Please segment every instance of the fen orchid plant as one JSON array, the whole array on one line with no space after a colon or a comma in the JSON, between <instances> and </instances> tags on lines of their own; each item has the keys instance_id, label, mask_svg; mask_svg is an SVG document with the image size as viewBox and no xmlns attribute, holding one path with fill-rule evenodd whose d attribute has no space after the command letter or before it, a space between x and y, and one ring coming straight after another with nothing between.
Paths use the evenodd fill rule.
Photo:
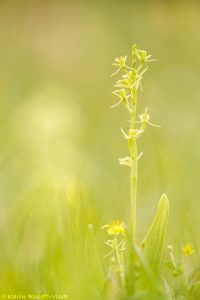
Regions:
<instances>
[{"instance_id":1,"label":"fen orchid plant","mask_svg":"<svg viewBox=\"0 0 200 300\"><path fill-rule=\"evenodd\" d=\"M153 221L142 241L138 243L136 237L137 233L136 222L137 193L138 173L138 163L143 153L138 153L137 144L139 140L148 126L160 127L152 123L147 108L145 108L143 113L137 114L138 91L142 88L142 79L148 68L148 63L155 61L146 51L138 49L134 44L132 48L131 66L128 66L126 55L115 59L114 65L116 70L113 76L120 76L115 83L115 91L112 93L119 99L112 107L123 105L129 116L129 127L128 132L121 128L123 136L127 142L129 152L127 156L119 159L119 163L128 167L130 171L130 212L127 224L121 220L113 220L101 228L106 231L108 238L105 243L108 248L105 258L110 263L105 272L94 237L93 225L89 224L85 246L85 251L87 275L86 279L87 283L91 287L90 291L92 296L87 299L96 300L134 300L138 299L145 300L184 300L182 299L196 300L200 299L200 270L198 269L189 274L187 268L188 257L194 254L194 248L188 243L182 248L178 258L172 245L165 246L165 241L169 212L169 203L166 194L162 194L158 206L157 212ZM166 249L166 257L164 260L164 249Z\"/></svg>"},{"instance_id":2,"label":"fen orchid plant","mask_svg":"<svg viewBox=\"0 0 200 300\"><path fill-rule=\"evenodd\" d=\"M109 238L105 243L110 249L106 257L110 257L110 268L109 279L112 284L106 285L105 299L144 299L148 300L175 299L195 299L191 293L200 291L200 284L190 285L186 282L183 264L176 261L173 250L173 246L168 246L168 261L164 263L163 256L165 240L169 211L169 203L166 194L163 194L160 199L157 212L152 224L146 234L142 242L138 244L136 240L137 187L138 181L138 163L143 153L138 153L137 144L139 140L148 126L160 127L151 122L147 107L144 112L138 115L137 110L138 94L138 90L142 88L142 80L144 75L148 69L148 64L155 61L145 50L140 50L136 45L132 45L131 66L127 65L127 57L123 56L116 58L113 64L117 69L111 76L119 76L115 84L115 89L113 93L118 99L117 103L112 106L113 109L119 105L123 105L129 116L129 121L130 125L127 133L122 127L121 131L128 145L129 153L126 157L119 159L119 163L129 167L130 173L130 212L128 226L123 221L115 220L101 227L106 230ZM164 265L174 277L183 278L179 281L182 282L174 291L162 273ZM181 249L184 256L190 256L194 251L189 243ZM184 298L177 298L180 296Z\"/></svg>"}]
</instances>

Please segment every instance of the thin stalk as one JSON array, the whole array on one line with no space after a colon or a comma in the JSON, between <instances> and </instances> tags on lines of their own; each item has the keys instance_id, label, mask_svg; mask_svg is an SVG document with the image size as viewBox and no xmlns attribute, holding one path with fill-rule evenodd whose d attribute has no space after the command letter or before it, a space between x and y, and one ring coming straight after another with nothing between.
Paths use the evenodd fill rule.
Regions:
<instances>
[{"instance_id":1,"label":"thin stalk","mask_svg":"<svg viewBox=\"0 0 200 300\"><path fill-rule=\"evenodd\" d=\"M131 233L131 239L133 244L135 244L136 228L136 213L137 193L137 176L138 172L137 157L137 143L136 138L131 137L129 141L129 148L131 160L130 184L130 191L131 211L130 219ZM137 92L136 88L133 88L131 92L131 125L130 129L133 130L135 129L136 114L137 96Z\"/></svg>"},{"instance_id":2,"label":"thin stalk","mask_svg":"<svg viewBox=\"0 0 200 300\"><path fill-rule=\"evenodd\" d=\"M123 287L125 286L125 282L124 269L123 254L121 254L120 256L118 247L117 238L115 234L115 240L114 238L115 243L115 247L117 260L119 268L120 273L121 281Z\"/></svg>"}]
</instances>

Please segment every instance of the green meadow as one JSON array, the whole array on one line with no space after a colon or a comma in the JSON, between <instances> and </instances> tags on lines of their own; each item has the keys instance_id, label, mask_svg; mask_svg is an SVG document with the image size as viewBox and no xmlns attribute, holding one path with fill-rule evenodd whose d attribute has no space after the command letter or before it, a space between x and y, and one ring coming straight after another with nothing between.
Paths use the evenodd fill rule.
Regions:
<instances>
[{"instance_id":1,"label":"green meadow","mask_svg":"<svg viewBox=\"0 0 200 300\"><path fill-rule=\"evenodd\" d=\"M0 1L0 299L58 299L81 300L164 300L183 299L200 300L200 204L199 200L200 140L200 55L200 3L196 1L127 0L115 1L20 0ZM135 126L145 125L145 133L137 141L137 153L143 155L137 160L135 155L131 158L137 162L137 199L130 195L130 166L120 166L119 158L127 157L132 146L126 140L137 138L131 117L122 102L116 107L110 108L123 98L118 93L112 94L114 90L127 89L127 97L131 88L122 82L114 87L122 74L110 77L118 68L115 59L126 56L130 72L142 72L140 49L147 51L157 61L147 62L148 69L142 76L142 91L136 79L131 77L133 91L137 86L137 111ZM136 47L137 67L133 63L133 47L136 43ZM134 108L134 93L130 98L130 110ZM137 213L134 217L134 203L137 200ZM146 126L149 121L160 127ZM128 76L122 64L120 68ZM127 159L120 162L127 165ZM157 211L157 218L151 226Z\"/></svg>"}]
</instances>

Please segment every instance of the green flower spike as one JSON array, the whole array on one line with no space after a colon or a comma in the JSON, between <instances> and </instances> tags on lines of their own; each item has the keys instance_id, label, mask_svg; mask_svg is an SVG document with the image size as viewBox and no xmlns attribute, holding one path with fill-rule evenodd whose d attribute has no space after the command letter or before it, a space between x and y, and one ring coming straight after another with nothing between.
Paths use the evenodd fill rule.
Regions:
<instances>
[{"instance_id":1,"label":"green flower spike","mask_svg":"<svg viewBox=\"0 0 200 300\"><path fill-rule=\"evenodd\" d=\"M160 199L156 216L142 243L141 248L138 247L136 241L136 218L137 196L138 168L138 162L143 153L138 154L137 147L137 142L144 132L148 125L160 127L150 122L150 116L145 108L144 112L139 115L139 121L137 117L138 89L142 87L143 76L147 72L148 68L147 63L155 61L145 50L138 49L136 45L132 45L132 57L131 67L127 66L127 56L122 56L116 59L113 65L117 67L116 72L112 76L120 72L120 78L117 79L115 85L116 89L113 93L119 100L113 107L120 105L122 103L129 113L130 121L130 125L127 133L121 128L123 136L127 142L130 154L118 160L121 165L129 166L130 170L130 204L129 225L127 231L123 222L118 221L112 222L102 227L106 229L108 234L113 237L105 242L111 250L107 256L114 255L115 259L115 269L119 275L121 284L119 287L126 287L129 292L128 299L160 299L151 297L153 290L158 288L158 285L161 279L158 274L162 261L169 210L169 205L167 197L164 193ZM124 258L123 254L126 248L126 241L128 246L128 265L124 264ZM186 250L189 254L190 250L188 246ZM142 295L148 296L141 298Z\"/></svg>"}]
</instances>

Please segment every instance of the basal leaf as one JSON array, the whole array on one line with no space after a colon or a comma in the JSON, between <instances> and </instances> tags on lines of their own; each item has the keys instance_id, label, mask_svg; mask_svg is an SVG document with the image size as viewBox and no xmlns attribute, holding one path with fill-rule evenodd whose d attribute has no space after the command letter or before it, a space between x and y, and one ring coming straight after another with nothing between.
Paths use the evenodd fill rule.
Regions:
<instances>
[{"instance_id":1,"label":"basal leaf","mask_svg":"<svg viewBox=\"0 0 200 300\"><path fill-rule=\"evenodd\" d=\"M165 240L167 224L168 222L169 208L169 204L167 196L163 194L160 199L158 207L157 213L152 224L145 237L141 245L141 247L149 263L152 267L154 269L158 269L160 266L162 261L164 244Z\"/></svg>"}]
</instances>

